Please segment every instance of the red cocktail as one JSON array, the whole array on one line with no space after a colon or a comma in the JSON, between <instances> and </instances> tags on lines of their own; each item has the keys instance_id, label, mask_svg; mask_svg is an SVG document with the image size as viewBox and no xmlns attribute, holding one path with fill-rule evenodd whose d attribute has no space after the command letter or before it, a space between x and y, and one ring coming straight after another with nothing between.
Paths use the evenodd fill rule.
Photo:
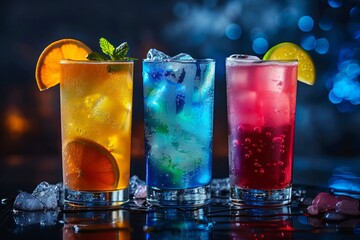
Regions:
<instances>
[{"instance_id":1,"label":"red cocktail","mask_svg":"<svg viewBox=\"0 0 360 240\"><path fill-rule=\"evenodd\" d=\"M233 55L227 59L226 66L229 133L229 158L231 193L231 201L236 204L265 205L276 205L290 202L291 196L292 169L294 140L294 133L296 98L297 80L297 61L262 61L254 57L239 55Z\"/></svg>"}]
</instances>

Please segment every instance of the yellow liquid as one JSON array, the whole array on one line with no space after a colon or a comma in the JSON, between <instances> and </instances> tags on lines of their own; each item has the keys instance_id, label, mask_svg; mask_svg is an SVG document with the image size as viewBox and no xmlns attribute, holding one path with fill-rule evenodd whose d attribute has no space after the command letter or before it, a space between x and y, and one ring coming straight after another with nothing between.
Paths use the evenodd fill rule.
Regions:
<instances>
[{"instance_id":1,"label":"yellow liquid","mask_svg":"<svg viewBox=\"0 0 360 240\"><path fill-rule=\"evenodd\" d=\"M130 172L131 126L132 110L133 76L133 62L95 62L61 61L61 79L60 83L61 97L61 112L63 159L63 175L65 187L69 189L83 191L121 190L128 187Z\"/></svg>"}]
</instances>

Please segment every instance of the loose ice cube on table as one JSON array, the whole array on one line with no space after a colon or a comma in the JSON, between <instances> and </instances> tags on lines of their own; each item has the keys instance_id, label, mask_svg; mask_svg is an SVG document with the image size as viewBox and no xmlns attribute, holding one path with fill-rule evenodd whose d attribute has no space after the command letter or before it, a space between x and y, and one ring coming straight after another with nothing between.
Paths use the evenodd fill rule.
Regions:
<instances>
[{"instance_id":1,"label":"loose ice cube on table","mask_svg":"<svg viewBox=\"0 0 360 240\"><path fill-rule=\"evenodd\" d=\"M46 182L41 182L31 194L25 192L21 192L16 198L14 204L14 209L34 211L39 210L43 210L54 209L63 201L62 188L62 183L60 183L53 185Z\"/></svg>"},{"instance_id":2,"label":"loose ice cube on table","mask_svg":"<svg viewBox=\"0 0 360 240\"><path fill-rule=\"evenodd\" d=\"M130 194L134 194L137 190L143 186L145 186L145 182L138 177L137 175L133 175L130 179L129 183L130 189Z\"/></svg>"},{"instance_id":3,"label":"loose ice cube on table","mask_svg":"<svg viewBox=\"0 0 360 240\"><path fill-rule=\"evenodd\" d=\"M156 49L150 49L147 54L147 60L166 60L170 59L170 56L169 56L162 52Z\"/></svg>"}]
</instances>

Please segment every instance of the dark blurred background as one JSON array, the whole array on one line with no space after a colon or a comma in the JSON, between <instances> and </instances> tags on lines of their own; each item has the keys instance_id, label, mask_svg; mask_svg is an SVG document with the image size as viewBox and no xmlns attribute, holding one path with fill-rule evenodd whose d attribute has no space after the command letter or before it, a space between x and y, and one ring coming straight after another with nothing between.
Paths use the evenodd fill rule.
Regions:
<instances>
[{"instance_id":1,"label":"dark blurred background","mask_svg":"<svg viewBox=\"0 0 360 240\"><path fill-rule=\"evenodd\" d=\"M300 45L308 51L314 60L317 72L317 80L315 86L309 86L299 82L298 88L295 156L300 159L310 157L332 158L345 157L353 159L355 165L360 152L360 6L360 0L237 0L178 0L158 1L136 0L129 1L113 0L60 0L6 0L0 2L0 47L1 51L0 64L1 73L0 84L0 161L3 161L1 172L5 173L7 168L24 162L22 156L58 156L47 161L59 161L61 150L59 94L59 85L41 93L37 88L34 75L37 59L44 48L53 41L63 38L74 38L80 40L95 50L99 51L98 38L105 37L116 46L126 40L130 46L130 55L141 60L135 62L132 156L137 159L143 159L144 152L143 133L142 70L141 62L150 48L156 48L170 55L186 52L197 58L211 57L216 59L216 75L214 153L215 158L227 159L227 131L225 81L225 57L235 53L243 53L261 56L272 46L283 41L293 42Z\"/></svg>"}]
</instances>

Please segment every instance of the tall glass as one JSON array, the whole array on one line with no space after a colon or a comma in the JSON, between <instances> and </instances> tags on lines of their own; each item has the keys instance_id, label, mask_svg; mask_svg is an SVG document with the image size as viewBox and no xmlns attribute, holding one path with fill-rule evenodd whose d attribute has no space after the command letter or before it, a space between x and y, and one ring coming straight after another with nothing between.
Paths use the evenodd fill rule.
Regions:
<instances>
[{"instance_id":1,"label":"tall glass","mask_svg":"<svg viewBox=\"0 0 360 240\"><path fill-rule=\"evenodd\" d=\"M230 198L233 204L258 205L262 206L273 205L280 205L289 203L291 199L295 117L297 81L297 61L262 61L250 56L234 55L226 59L227 102L229 130L229 154Z\"/></svg>"},{"instance_id":2,"label":"tall glass","mask_svg":"<svg viewBox=\"0 0 360 240\"><path fill-rule=\"evenodd\" d=\"M107 207L119 205L128 200L128 190L130 171L130 155L131 133L132 105L133 81L133 62L118 62L82 61L62 60L61 65L61 79L60 83L62 140L63 174L65 189L65 202L72 206Z\"/></svg>"},{"instance_id":3,"label":"tall glass","mask_svg":"<svg viewBox=\"0 0 360 240\"><path fill-rule=\"evenodd\" d=\"M211 59L199 60L171 60L143 60L144 102L145 128L146 174L146 179L148 194L147 199L151 204L167 206L193 206L207 204L210 199L210 190L212 155L214 84L215 61Z\"/></svg>"}]
</instances>

